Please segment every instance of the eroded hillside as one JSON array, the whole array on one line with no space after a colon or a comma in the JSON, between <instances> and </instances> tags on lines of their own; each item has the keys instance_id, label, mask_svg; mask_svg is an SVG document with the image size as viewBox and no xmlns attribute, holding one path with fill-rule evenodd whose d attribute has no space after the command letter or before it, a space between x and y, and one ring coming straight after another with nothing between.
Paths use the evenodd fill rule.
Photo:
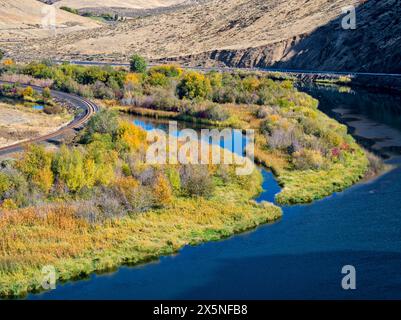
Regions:
<instances>
[{"instance_id":1,"label":"eroded hillside","mask_svg":"<svg viewBox=\"0 0 401 320\"><path fill-rule=\"evenodd\" d=\"M126 61L133 52L139 52L151 60L173 60L192 65L224 65L246 67L260 67L273 66L278 67L339 70L388 71L400 70L401 42L400 37L401 25L399 21L401 14L401 2L397 0L258 0L234 0L213 1L194 1L192 6L180 7L171 12L132 19L118 24L62 35L48 41L32 41L28 46L14 45L7 48L10 54L22 59L50 56L59 59L85 59ZM357 30L345 30L341 29L342 8L351 5L357 6ZM376 60L384 54L386 59Z\"/></svg>"}]
</instances>

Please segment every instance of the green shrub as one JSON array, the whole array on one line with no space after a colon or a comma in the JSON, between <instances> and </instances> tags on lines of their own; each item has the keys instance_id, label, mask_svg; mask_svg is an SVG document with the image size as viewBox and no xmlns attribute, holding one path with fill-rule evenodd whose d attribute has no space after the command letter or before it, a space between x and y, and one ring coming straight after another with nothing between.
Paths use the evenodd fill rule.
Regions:
<instances>
[{"instance_id":1,"label":"green shrub","mask_svg":"<svg viewBox=\"0 0 401 320\"><path fill-rule=\"evenodd\" d=\"M235 103L237 99L237 93L235 88L233 87L224 87L226 86L215 89L212 94L212 98L213 102L218 103Z\"/></svg>"},{"instance_id":2,"label":"green shrub","mask_svg":"<svg viewBox=\"0 0 401 320\"><path fill-rule=\"evenodd\" d=\"M179 193L181 190L181 180L179 171L177 169L170 167L169 166L166 170L166 175L175 193Z\"/></svg>"},{"instance_id":3,"label":"green shrub","mask_svg":"<svg viewBox=\"0 0 401 320\"><path fill-rule=\"evenodd\" d=\"M126 163L123 163L121 169L122 172L125 177L133 176L132 175L132 173L130 165Z\"/></svg>"},{"instance_id":4,"label":"green shrub","mask_svg":"<svg viewBox=\"0 0 401 320\"><path fill-rule=\"evenodd\" d=\"M1 172L0 173L0 200L3 199L3 195L9 190L11 186L11 182L8 176L5 174Z\"/></svg>"},{"instance_id":5,"label":"green shrub","mask_svg":"<svg viewBox=\"0 0 401 320\"><path fill-rule=\"evenodd\" d=\"M3 195L0 191L0 199L10 199L19 207L30 205L34 203L33 199L35 196L31 191L28 184L27 180L23 174L19 171L13 168L6 167L8 168L3 169L0 175L3 176L3 182L0 182L1 186L3 190Z\"/></svg>"},{"instance_id":6,"label":"green shrub","mask_svg":"<svg viewBox=\"0 0 401 320\"><path fill-rule=\"evenodd\" d=\"M100 81L96 81L92 88L93 92L95 98L102 99L114 99L115 97L115 95L111 87L105 85L104 83Z\"/></svg>"},{"instance_id":7,"label":"green shrub","mask_svg":"<svg viewBox=\"0 0 401 320\"><path fill-rule=\"evenodd\" d=\"M72 8L65 6L61 6L60 9L68 12L73 14L77 14L78 15L79 13L77 9Z\"/></svg>"},{"instance_id":8,"label":"green shrub","mask_svg":"<svg viewBox=\"0 0 401 320\"><path fill-rule=\"evenodd\" d=\"M281 83L282 88L289 90L294 88L293 83L293 82L289 80L286 80Z\"/></svg>"},{"instance_id":9,"label":"green shrub","mask_svg":"<svg viewBox=\"0 0 401 320\"><path fill-rule=\"evenodd\" d=\"M91 136L96 133L103 134L108 134L112 135L116 134L119 125L118 120L118 113L114 111L110 111L106 109L102 109L92 117L88 123L86 130L89 135Z\"/></svg>"},{"instance_id":10,"label":"green shrub","mask_svg":"<svg viewBox=\"0 0 401 320\"><path fill-rule=\"evenodd\" d=\"M51 90L47 87L43 89L42 96L44 101L50 100L51 98Z\"/></svg>"},{"instance_id":11,"label":"green shrub","mask_svg":"<svg viewBox=\"0 0 401 320\"><path fill-rule=\"evenodd\" d=\"M135 54L131 57L130 62L130 71L133 72L138 73L142 73L146 72L147 67L147 63L145 59L141 56L137 54Z\"/></svg>"}]
</instances>

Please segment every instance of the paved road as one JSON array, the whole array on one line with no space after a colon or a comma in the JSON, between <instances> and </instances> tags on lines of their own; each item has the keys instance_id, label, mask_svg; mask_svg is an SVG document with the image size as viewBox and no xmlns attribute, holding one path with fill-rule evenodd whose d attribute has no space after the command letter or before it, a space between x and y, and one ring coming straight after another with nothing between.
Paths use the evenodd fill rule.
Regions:
<instances>
[{"instance_id":1,"label":"paved road","mask_svg":"<svg viewBox=\"0 0 401 320\"><path fill-rule=\"evenodd\" d=\"M100 108L94 103L86 99L73 95L57 91L52 91L52 96L63 100L67 101L77 109L82 111L75 117L75 119L65 126L57 131L49 134L26 141L12 145L6 147L0 148L0 156L1 156L16 152L21 151L25 145L30 143L37 142L41 142L54 140L60 138L64 135L71 130L79 129L86 124L89 120ZM41 92L43 88L35 86L30 86L34 89ZM0 84L11 84L13 83L0 81ZM26 87L28 85L21 85L22 87Z\"/></svg>"},{"instance_id":2,"label":"paved road","mask_svg":"<svg viewBox=\"0 0 401 320\"><path fill-rule=\"evenodd\" d=\"M220 68L192 67L188 67L188 69L200 70L205 71L211 71L215 70L220 71L236 71L240 70L253 71L278 72L299 75L308 75L325 76L336 75L359 76L364 76L387 77L394 77L401 78L401 74L376 73L343 71L333 71L309 70L285 69L263 68L234 68L228 67ZM116 62L107 62L85 61L81 61L77 60L67 61L57 60L56 63L61 63L65 62L78 65L101 66L116 66L127 67L130 65L128 63ZM154 66L151 63L150 66Z\"/></svg>"}]
</instances>

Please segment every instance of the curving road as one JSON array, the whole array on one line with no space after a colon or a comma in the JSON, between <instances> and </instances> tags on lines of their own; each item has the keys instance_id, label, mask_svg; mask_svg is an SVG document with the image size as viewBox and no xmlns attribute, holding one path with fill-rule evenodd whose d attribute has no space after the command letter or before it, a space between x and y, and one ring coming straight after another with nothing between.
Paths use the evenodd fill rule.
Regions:
<instances>
[{"instance_id":1,"label":"curving road","mask_svg":"<svg viewBox=\"0 0 401 320\"><path fill-rule=\"evenodd\" d=\"M78 96L57 91L51 91L52 96L66 101L73 105L76 109L81 111L75 118L75 119L68 124L57 131L52 133L29 140L25 141L1 148L0 149L0 156L20 151L22 150L24 146L30 143L34 143L47 141L52 139L56 139L61 137L69 131L78 129L85 125L89 120L99 109L97 105L89 100L78 97ZM34 89L40 92L44 89L43 88L31 85L30 86ZM0 81L0 84L15 84L8 82ZM23 87L27 87L29 85L19 85Z\"/></svg>"}]
</instances>

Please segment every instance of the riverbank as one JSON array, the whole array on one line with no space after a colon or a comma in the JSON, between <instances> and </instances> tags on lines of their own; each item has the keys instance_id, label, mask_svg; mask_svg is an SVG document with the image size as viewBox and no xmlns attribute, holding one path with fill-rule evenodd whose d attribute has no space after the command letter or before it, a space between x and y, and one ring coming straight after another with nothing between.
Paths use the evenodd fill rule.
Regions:
<instances>
[{"instance_id":1,"label":"riverbank","mask_svg":"<svg viewBox=\"0 0 401 320\"><path fill-rule=\"evenodd\" d=\"M330 152L337 152L342 155L319 168L305 170L304 168L296 169L292 163L292 157L282 150L272 149L266 145L265 133L262 132L265 119L256 117L259 107L250 105L237 106L231 105L224 105L225 110L231 115L226 121L210 121L206 119L200 119L186 115L184 117L179 113L151 109L132 107L114 106L118 111L155 119L184 120L188 123L197 125L201 124L209 126L222 127L232 127L244 130L249 129L256 129L255 152L255 162L272 171L283 188L276 198L277 203L284 205L310 203L346 189L363 179L369 170L370 164L366 153L347 132L346 128L311 105L315 103L311 97L304 95L304 106L295 108L301 115L313 119L307 124L315 126L316 131L319 126L325 126L333 132L321 136L320 140L332 139L336 140L337 147ZM290 117L294 118L295 110L291 107L288 111ZM279 121L274 118L267 121L276 122ZM282 114L278 117L286 118L286 114Z\"/></svg>"}]
</instances>

